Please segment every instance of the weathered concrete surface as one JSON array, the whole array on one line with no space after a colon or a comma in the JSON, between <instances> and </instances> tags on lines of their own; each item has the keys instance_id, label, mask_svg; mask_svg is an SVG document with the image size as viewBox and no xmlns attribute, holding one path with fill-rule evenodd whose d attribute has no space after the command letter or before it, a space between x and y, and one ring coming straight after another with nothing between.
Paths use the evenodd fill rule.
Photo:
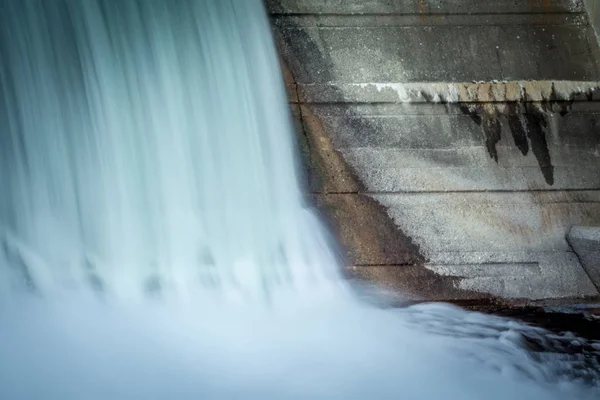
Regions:
<instances>
[{"instance_id":1,"label":"weathered concrete surface","mask_svg":"<svg viewBox=\"0 0 600 400\"><path fill-rule=\"evenodd\" d=\"M274 16L274 23L283 39L280 49L298 83L349 82L452 82L471 81L553 79L578 80L598 80L598 50L593 29L587 22L587 15L581 1L457 1L410 0L402 1L344 1L270 0L271 10L281 13Z\"/></svg>"},{"instance_id":2,"label":"weathered concrete surface","mask_svg":"<svg viewBox=\"0 0 600 400\"><path fill-rule=\"evenodd\" d=\"M386 27L350 27L346 28L310 27L301 30L283 27L282 32L290 46L284 49L284 58L294 60L289 52L307 51L297 47L307 36L318 48L333 49L326 53L333 68L329 75L321 63L310 54L304 59L293 61L290 67L298 71L296 78L299 83L324 83L331 79L331 73L340 82L405 82L438 81L458 82L472 80L532 80L542 76L549 79L598 80L598 65L594 60L597 54L590 52L590 42L596 38L590 27L584 30L579 26L556 26L551 31L535 26L490 27L484 30L480 26L462 27L435 26L427 27ZM484 63L464 64L463 59L490 60ZM560 64L547 61L561 59ZM524 40L531 37L540 38L535 40Z\"/></svg>"},{"instance_id":3,"label":"weathered concrete surface","mask_svg":"<svg viewBox=\"0 0 600 400\"><path fill-rule=\"evenodd\" d=\"M543 133L527 127L534 122L526 110L514 110L514 114L496 112L485 117L498 123L498 132L488 132L458 105L407 104L399 105L308 104L301 106L306 132L309 137L316 135L315 130L325 131L332 144L322 146L323 141L316 141L312 147L322 155L338 152L348 161L369 192L395 192L507 190L567 190L600 188L600 138L595 129L600 123L600 109L573 111L563 116L558 113L545 113ZM325 188L319 188L319 182L311 182L314 191L332 191L329 187L334 182L337 192L356 192L356 185L344 186L345 179L338 179L338 175L313 173L313 179L323 179ZM581 173L583 168L590 172Z\"/></svg>"},{"instance_id":4,"label":"weathered concrete surface","mask_svg":"<svg viewBox=\"0 0 600 400\"><path fill-rule=\"evenodd\" d=\"M310 190L347 250L348 275L400 291L410 299L428 300L533 302L561 299L566 302L600 295L564 237L571 225L600 225L600 75L600 50L582 2L566 0L496 1L373 0L363 1L268 0L304 153Z\"/></svg>"},{"instance_id":5,"label":"weathered concrete surface","mask_svg":"<svg viewBox=\"0 0 600 400\"><path fill-rule=\"evenodd\" d=\"M569 232L568 239L569 242L578 256L584 268L592 280L595 284L597 288L600 288L600 227L573 226Z\"/></svg>"}]
</instances>

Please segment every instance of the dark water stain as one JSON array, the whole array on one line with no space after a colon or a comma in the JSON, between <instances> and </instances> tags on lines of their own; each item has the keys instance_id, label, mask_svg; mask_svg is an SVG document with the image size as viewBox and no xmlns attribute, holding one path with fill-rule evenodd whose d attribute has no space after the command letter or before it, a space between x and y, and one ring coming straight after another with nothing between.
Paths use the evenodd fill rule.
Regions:
<instances>
[{"instance_id":1,"label":"dark water stain","mask_svg":"<svg viewBox=\"0 0 600 400\"><path fill-rule=\"evenodd\" d=\"M465 104L460 104L460 109L463 114L468 115L474 123L482 127L485 137L487 150L491 158L498 162L498 155L496 147L497 143L501 140L501 132L502 126L499 120L496 116L491 116L485 111L483 106L479 104L470 106Z\"/></svg>"},{"instance_id":2,"label":"dark water stain","mask_svg":"<svg viewBox=\"0 0 600 400\"><path fill-rule=\"evenodd\" d=\"M552 164L551 157L546 139L545 132L548 126L545 113L536 111L525 114L527 123L527 135L531 144L532 151L537 160L543 175L547 184L551 186L554 184L554 167Z\"/></svg>"},{"instance_id":3,"label":"dark water stain","mask_svg":"<svg viewBox=\"0 0 600 400\"><path fill-rule=\"evenodd\" d=\"M502 127L499 118L484 118L482 126L486 137L486 147L491 158L493 158L497 164L498 162L498 155L496 147L497 143L501 140L501 133Z\"/></svg>"},{"instance_id":4,"label":"dark water stain","mask_svg":"<svg viewBox=\"0 0 600 400\"><path fill-rule=\"evenodd\" d=\"M482 118L483 112L480 111L477 107L471 108L466 104L465 105L464 103L459 105L460 110L464 114L469 116L477 125L481 126L482 122Z\"/></svg>"},{"instance_id":5,"label":"dark water stain","mask_svg":"<svg viewBox=\"0 0 600 400\"><path fill-rule=\"evenodd\" d=\"M514 142L517 147L524 156L528 155L529 149L529 143L527 137L527 128L523 120L516 104L511 104L508 108L508 113L507 118L510 130L512 134Z\"/></svg>"},{"instance_id":6,"label":"dark water stain","mask_svg":"<svg viewBox=\"0 0 600 400\"><path fill-rule=\"evenodd\" d=\"M528 155L530 148L536 158L545 181L550 186L554 185L554 169L546 137L548 126L547 113L554 112L558 108L562 117L570 111L570 104L542 104L539 108L532 108L522 113L520 109L523 105L519 103L512 103L507 106L507 111L499 111L496 106L491 112L489 107L481 104L471 105L464 104L460 105L460 110L471 118L477 125L481 126L485 137L486 148L490 157L498 163L498 153L496 147L502 137L502 128L501 117L505 116L515 144L523 156Z\"/></svg>"}]
</instances>

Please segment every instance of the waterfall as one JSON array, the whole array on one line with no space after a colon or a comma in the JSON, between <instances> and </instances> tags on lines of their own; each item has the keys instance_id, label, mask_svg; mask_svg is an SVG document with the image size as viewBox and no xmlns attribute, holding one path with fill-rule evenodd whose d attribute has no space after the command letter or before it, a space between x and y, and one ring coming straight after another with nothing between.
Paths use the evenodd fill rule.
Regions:
<instances>
[{"instance_id":1,"label":"waterfall","mask_svg":"<svg viewBox=\"0 0 600 400\"><path fill-rule=\"evenodd\" d=\"M490 400L597 399L600 391L600 344L563 334L555 334L511 320L466 311L449 305L424 304L392 310L361 302L339 274L339 262L326 230L304 199L292 121L265 10L260 0L0 0L0 399L331 399Z\"/></svg>"},{"instance_id":2,"label":"waterfall","mask_svg":"<svg viewBox=\"0 0 600 400\"><path fill-rule=\"evenodd\" d=\"M282 285L295 285L322 280L326 274L335 279L335 258L327 246L322 227L303 201L295 165L295 146L285 94L264 10L257 0L196 1L188 0L163 1L30 0L2 1L0 41L0 145L3 194L0 198L0 233L3 245L0 255L2 292L18 290L24 285L39 293L94 289L118 298L138 298L157 290L173 295L213 289L237 296L262 296Z\"/></svg>"}]
</instances>

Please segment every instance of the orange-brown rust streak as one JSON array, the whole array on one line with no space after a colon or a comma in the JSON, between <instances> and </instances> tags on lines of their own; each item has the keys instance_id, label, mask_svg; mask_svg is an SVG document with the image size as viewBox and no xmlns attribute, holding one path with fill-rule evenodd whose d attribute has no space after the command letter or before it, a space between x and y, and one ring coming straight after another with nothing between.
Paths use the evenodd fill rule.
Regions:
<instances>
[{"instance_id":1,"label":"orange-brown rust streak","mask_svg":"<svg viewBox=\"0 0 600 400\"><path fill-rule=\"evenodd\" d=\"M551 11L550 1L548 0L544 0L542 1L543 5L544 11L548 13L549 12Z\"/></svg>"},{"instance_id":2,"label":"orange-brown rust streak","mask_svg":"<svg viewBox=\"0 0 600 400\"><path fill-rule=\"evenodd\" d=\"M527 0L530 10L531 11L535 11L539 10L539 5L541 1L544 12L548 13L552 11L552 8L549 0Z\"/></svg>"},{"instance_id":3,"label":"orange-brown rust streak","mask_svg":"<svg viewBox=\"0 0 600 400\"><path fill-rule=\"evenodd\" d=\"M340 152L336 150L332 140L320 118L316 116L309 105L301 105L300 107L303 119L303 125L311 151L310 158L311 174L315 174L313 184L313 190L323 193L355 193L363 190L362 183L355 177L354 173L346 163Z\"/></svg>"},{"instance_id":4,"label":"orange-brown rust streak","mask_svg":"<svg viewBox=\"0 0 600 400\"><path fill-rule=\"evenodd\" d=\"M427 20L428 9L427 0L418 0L419 16L421 20L422 24L423 23Z\"/></svg>"}]
</instances>

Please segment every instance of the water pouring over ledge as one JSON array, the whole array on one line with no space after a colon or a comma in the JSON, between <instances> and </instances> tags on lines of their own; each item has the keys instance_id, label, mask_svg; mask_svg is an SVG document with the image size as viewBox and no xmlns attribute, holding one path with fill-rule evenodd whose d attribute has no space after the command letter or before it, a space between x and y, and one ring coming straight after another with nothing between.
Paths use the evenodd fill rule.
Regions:
<instances>
[{"instance_id":1,"label":"water pouring over ledge","mask_svg":"<svg viewBox=\"0 0 600 400\"><path fill-rule=\"evenodd\" d=\"M21 399L141 398L214 399L594 399L599 395L598 344L585 342L577 355L546 352L579 339L560 337L515 322L440 305L423 305L396 310L381 309L359 302L338 273L338 262L324 228L304 201L299 183L292 127L266 15L259 0L0 0L0 328L0 398Z\"/></svg>"}]
</instances>

